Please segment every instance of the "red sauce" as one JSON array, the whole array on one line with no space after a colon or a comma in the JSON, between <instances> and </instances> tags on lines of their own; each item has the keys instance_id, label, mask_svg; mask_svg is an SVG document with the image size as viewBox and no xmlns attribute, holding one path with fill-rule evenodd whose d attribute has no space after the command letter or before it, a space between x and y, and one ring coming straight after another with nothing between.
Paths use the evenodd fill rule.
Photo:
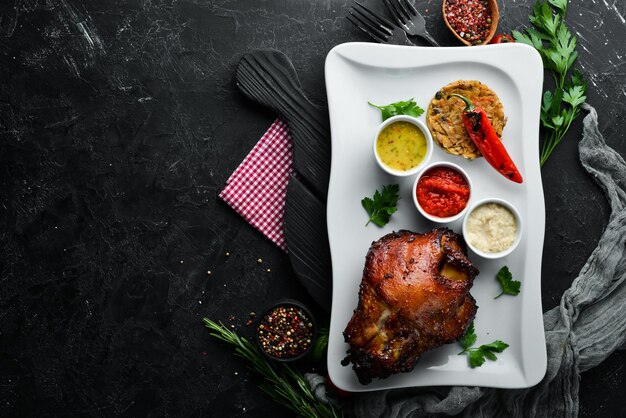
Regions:
<instances>
[{"instance_id":1,"label":"red sauce","mask_svg":"<svg viewBox=\"0 0 626 418\"><path fill-rule=\"evenodd\" d=\"M470 193L469 185L463 175L453 168L447 167L434 167L423 174L418 182L416 191L418 203L424 211L431 215L444 218L456 215L464 209L469 199Z\"/></svg>"}]
</instances>

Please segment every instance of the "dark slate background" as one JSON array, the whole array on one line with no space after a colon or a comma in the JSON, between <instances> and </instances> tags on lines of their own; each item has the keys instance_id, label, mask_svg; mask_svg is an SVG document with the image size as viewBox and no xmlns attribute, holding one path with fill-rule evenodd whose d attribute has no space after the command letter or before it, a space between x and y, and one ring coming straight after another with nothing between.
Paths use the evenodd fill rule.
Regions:
<instances>
[{"instance_id":1,"label":"dark slate background","mask_svg":"<svg viewBox=\"0 0 626 418\"><path fill-rule=\"evenodd\" d=\"M349 1L311 1L5 0L0 6L0 358L0 416L123 416L165 415L278 417L291 415L265 398L256 387L258 380L225 347L210 339L200 320L204 315L231 325L248 336L247 316L279 297L295 297L313 305L291 270L287 257L216 198L225 181L276 116L242 97L233 81L234 69L242 53L259 48L278 48L292 59L306 91L319 105L325 102L323 66L326 53L338 43L369 40L345 20ZM606 223L609 209L599 189L578 163L577 145L582 125L579 120L543 170L547 223L543 269L543 310L553 308L593 250ZM610 145L626 154L623 116L626 110L625 2L572 1L567 19L579 39L579 66L589 79L588 102L598 109L602 131ZM581 376L581 416L622 416L626 353L616 352L606 362ZM526 25L531 0L500 1L502 31ZM456 45L442 25L439 0L417 0L431 33L444 45ZM370 7L383 12L382 2L367 0Z\"/></svg>"}]
</instances>

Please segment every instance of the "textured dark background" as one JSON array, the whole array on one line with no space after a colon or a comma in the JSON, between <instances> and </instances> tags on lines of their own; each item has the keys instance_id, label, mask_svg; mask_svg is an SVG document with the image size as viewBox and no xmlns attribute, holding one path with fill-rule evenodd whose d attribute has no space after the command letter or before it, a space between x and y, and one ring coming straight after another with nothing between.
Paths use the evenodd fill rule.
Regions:
<instances>
[{"instance_id":1,"label":"textured dark background","mask_svg":"<svg viewBox=\"0 0 626 418\"><path fill-rule=\"evenodd\" d=\"M275 48L290 56L312 101L325 103L323 68L326 53L338 43L369 40L344 20L349 1L154 1L4 0L0 9L0 416L150 415L243 416L290 416L259 393L256 378L223 346L210 339L200 320L204 316L219 319L249 335L248 314L281 297L295 297L314 305L293 275L286 255L255 231L216 197L224 182L276 116L242 97L232 79L240 54L258 48ZM547 223L542 280L544 311L555 306L595 246L607 220L608 208L599 189L578 163L577 146L581 128L579 120L543 170ZM580 66L589 79L588 102L599 110L602 131L610 145L626 155L624 116L626 110L625 5L624 1L572 1L567 19L579 38ZM622 416L626 353L621 351L581 377L581 416ZM501 1L501 29L509 31L527 23L531 0ZM444 45L456 44L441 24L440 1L416 1L432 34ZM367 0L366 4L382 12L381 1Z\"/></svg>"}]
</instances>

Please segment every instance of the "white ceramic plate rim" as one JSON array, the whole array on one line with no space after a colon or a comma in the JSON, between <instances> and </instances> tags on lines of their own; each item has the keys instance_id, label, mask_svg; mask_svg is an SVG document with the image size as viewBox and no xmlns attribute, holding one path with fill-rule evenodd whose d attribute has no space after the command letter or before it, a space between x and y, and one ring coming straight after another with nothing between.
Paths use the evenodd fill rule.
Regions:
<instances>
[{"instance_id":1,"label":"white ceramic plate rim","mask_svg":"<svg viewBox=\"0 0 626 418\"><path fill-rule=\"evenodd\" d=\"M327 56L325 69L332 141L332 158L327 209L327 216L330 248L333 261L333 300L329 338L328 367L330 378L341 389L357 392L407 387L460 385L505 388L524 388L536 385L545 375L547 361L541 303L541 261L545 224L545 209L538 154L539 130L539 115L543 77L542 59L533 48L520 44L507 44L472 47L448 47L444 48L410 47L361 43L347 43L333 48ZM521 319L516 331L519 348L510 347L496 362L488 362L480 368L459 367L459 360L448 355L450 368L438 367L420 368L420 361L412 372L374 381L368 385L359 385L350 366L343 368L340 364L347 348L342 333L358 298L356 291L360 282L360 272L342 278L340 266L347 248L340 244L339 234L346 233L341 223L348 217L358 217L358 213L340 213L336 210L345 202L344 191L337 185L348 176L358 183L360 176L342 169L343 157L340 145L344 138L348 122L340 103L346 100L346 68L366 76L368 71L377 74L391 74L400 78L404 72L436 66L459 66L459 75L467 68L482 68L505 75L517 93L516 98L520 103L519 114L515 114L522 139L518 155L512 155L522 172L527 190L524 210L520 211L526 227L525 234L517 250L509 256L509 262L515 261L523 271L522 293L505 304ZM390 223L389 228L379 230L379 237L399 227ZM371 150L370 136L364 139L367 149ZM431 98L420 98L419 104L426 105ZM514 260L522 247L525 257ZM357 237L351 237L354 243L363 246ZM478 343L487 342L481 333ZM459 347L448 347L446 351L450 353ZM492 341L497 335L484 336ZM372 83L372 91L379 87ZM372 192L379 185L371 185ZM475 188L477 179L470 173L473 178ZM474 261L479 257L469 254ZM480 80L489 85L490 80ZM366 249L361 255L364 261ZM489 329L480 331L489 334ZM459 223L455 231L460 232ZM353 290L348 294L346 288Z\"/></svg>"}]
</instances>

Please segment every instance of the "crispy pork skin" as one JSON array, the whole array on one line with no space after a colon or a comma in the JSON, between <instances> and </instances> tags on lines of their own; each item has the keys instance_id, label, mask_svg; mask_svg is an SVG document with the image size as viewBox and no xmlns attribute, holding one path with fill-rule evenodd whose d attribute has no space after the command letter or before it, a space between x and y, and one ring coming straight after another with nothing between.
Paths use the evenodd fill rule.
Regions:
<instances>
[{"instance_id":1,"label":"crispy pork skin","mask_svg":"<svg viewBox=\"0 0 626 418\"><path fill-rule=\"evenodd\" d=\"M360 382L367 385L374 378L385 378L395 373L411 371L422 354L426 351L454 341L461 337L473 319L477 309L475 299L468 293L478 272L467 256L465 244L461 236L445 228L440 228L421 234L403 230L388 234L372 244L367 255L360 288L358 305L344 331L344 339L350 346L344 365L351 363Z\"/></svg>"}]
</instances>

